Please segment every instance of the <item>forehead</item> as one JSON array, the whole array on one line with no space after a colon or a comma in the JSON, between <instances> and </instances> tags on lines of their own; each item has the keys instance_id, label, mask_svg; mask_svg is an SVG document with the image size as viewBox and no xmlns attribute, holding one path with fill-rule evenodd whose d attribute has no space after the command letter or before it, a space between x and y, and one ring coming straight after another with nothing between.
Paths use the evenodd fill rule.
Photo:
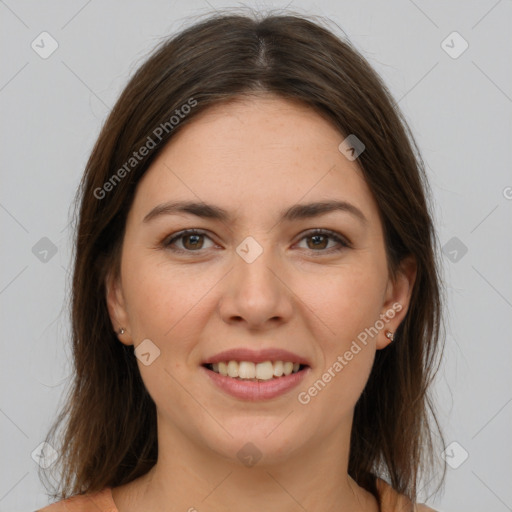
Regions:
<instances>
[{"instance_id":1,"label":"forehead","mask_svg":"<svg viewBox=\"0 0 512 512\"><path fill-rule=\"evenodd\" d=\"M230 210L239 210L240 215L253 216L260 213L263 205L268 212L302 201L337 199L349 201L365 212L366 217L378 216L376 204L356 161L350 161L339 151L338 146L345 137L325 118L309 107L301 103L271 96L238 99L211 107L198 115L174 136L148 169L139 185L134 204L138 216L144 216L148 208L171 199L212 202Z\"/></svg>"}]
</instances>

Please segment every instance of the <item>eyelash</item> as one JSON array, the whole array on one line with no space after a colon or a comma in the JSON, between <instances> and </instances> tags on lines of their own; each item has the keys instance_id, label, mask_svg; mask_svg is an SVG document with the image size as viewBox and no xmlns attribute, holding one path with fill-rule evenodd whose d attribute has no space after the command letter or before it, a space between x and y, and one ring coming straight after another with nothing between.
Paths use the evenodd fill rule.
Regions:
<instances>
[{"instance_id":1,"label":"eyelash","mask_svg":"<svg viewBox=\"0 0 512 512\"><path fill-rule=\"evenodd\" d=\"M309 250L319 256L327 254L336 253L352 247L351 243L345 238L332 231L324 229L316 228L303 235L299 242L304 239L319 235L328 237L340 244L340 247L314 251L316 250ZM203 249L199 249L195 251L191 250L180 249L172 246L174 242L189 235L203 235L211 239L204 231L196 229L188 229L180 232L165 239L162 244L166 248L176 253L186 254L200 253Z\"/></svg>"}]
</instances>

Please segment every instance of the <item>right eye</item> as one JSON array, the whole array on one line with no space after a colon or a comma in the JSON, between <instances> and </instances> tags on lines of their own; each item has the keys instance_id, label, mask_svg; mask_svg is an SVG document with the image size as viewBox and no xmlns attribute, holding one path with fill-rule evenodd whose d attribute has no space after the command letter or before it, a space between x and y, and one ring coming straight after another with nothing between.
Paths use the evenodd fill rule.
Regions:
<instances>
[{"instance_id":1,"label":"right eye","mask_svg":"<svg viewBox=\"0 0 512 512\"><path fill-rule=\"evenodd\" d=\"M204 238L211 240L202 230L192 229L188 229L172 235L163 242L164 246L172 251L182 253L187 253L198 252L204 248ZM174 245L180 242L183 248L177 247Z\"/></svg>"}]
</instances>

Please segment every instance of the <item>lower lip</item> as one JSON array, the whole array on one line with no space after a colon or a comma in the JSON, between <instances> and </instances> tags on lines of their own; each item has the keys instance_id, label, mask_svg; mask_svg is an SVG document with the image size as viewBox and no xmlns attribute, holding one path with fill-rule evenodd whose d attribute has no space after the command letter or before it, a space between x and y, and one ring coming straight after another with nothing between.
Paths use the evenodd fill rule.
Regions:
<instances>
[{"instance_id":1,"label":"lower lip","mask_svg":"<svg viewBox=\"0 0 512 512\"><path fill-rule=\"evenodd\" d=\"M215 385L228 394L236 398L248 401L259 401L271 399L282 395L299 385L309 371L309 367L295 373L266 381L257 382L247 381L236 379L219 374L204 367L201 367Z\"/></svg>"}]
</instances>

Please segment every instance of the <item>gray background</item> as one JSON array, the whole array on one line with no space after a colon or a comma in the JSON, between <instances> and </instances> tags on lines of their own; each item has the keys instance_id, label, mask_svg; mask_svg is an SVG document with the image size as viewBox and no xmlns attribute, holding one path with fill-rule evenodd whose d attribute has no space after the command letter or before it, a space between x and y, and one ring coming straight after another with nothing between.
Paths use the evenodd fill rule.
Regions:
<instances>
[{"instance_id":1,"label":"gray background","mask_svg":"<svg viewBox=\"0 0 512 512\"><path fill-rule=\"evenodd\" d=\"M417 0L296 2L251 3L260 8L289 7L301 13L324 15L338 24L384 78L409 121L425 158L434 194L439 239L444 247L443 261L447 293L447 342L444 360L435 388L447 444L447 456L450 463L444 494L424 497L434 508L445 511L512 511L510 423L512 419L511 352L512 303L511 242L512 175L511 171L512 93L512 2L508 0L432 2ZM0 99L2 130L0 213L2 236L0 296L2 336L0 415L1 446L0 511L30 511L48 503L31 454L43 440L56 413L70 370L66 301L70 264L70 205L86 161L104 119L132 73L161 38L189 24L189 16L238 3L191 1L116 1L20 2L0 1L1 62ZM48 50L51 42L38 36L45 30L58 42L58 49L45 60L31 48L32 41ZM450 34L455 31L470 45L463 54L464 40Z\"/></svg>"}]
</instances>

